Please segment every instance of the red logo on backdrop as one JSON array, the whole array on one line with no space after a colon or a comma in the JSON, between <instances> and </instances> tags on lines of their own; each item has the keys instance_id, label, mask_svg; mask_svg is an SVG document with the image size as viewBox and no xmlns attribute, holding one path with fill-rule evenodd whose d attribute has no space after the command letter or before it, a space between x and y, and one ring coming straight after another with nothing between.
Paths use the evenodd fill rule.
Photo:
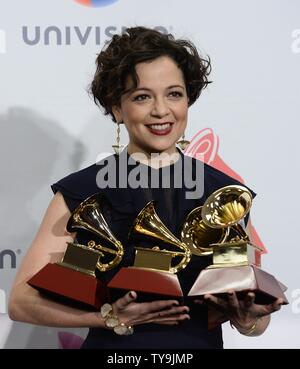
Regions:
<instances>
[{"instance_id":1,"label":"red logo on backdrop","mask_svg":"<svg viewBox=\"0 0 300 369\"><path fill-rule=\"evenodd\" d=\"M204 128L192 137L191 141L189 145L185 150L185 154L194 158L197 154L202 156L202 160L207 164L221 171L239 181L244 184L243 178L227 165L218 154L219 146L219 137L215 134L211 128ZM262 248L265 251L262 253L266 253L267 251L264 245L252 224L250 224L250 230L253 243ZM256 253L256 261L260 266L260 252Z\"/></svg>"},{"instance_id":2,"label":"red logo on backdrop","mask_svg":"<svg viewBox=\"0 0 300 369\"><path fill-rule=\"evenodd\" d=\"M101 7L113 4L115 2L119 0L74 0L78 3L85 6L92 7Z\"/></svg>"}]
</instances>

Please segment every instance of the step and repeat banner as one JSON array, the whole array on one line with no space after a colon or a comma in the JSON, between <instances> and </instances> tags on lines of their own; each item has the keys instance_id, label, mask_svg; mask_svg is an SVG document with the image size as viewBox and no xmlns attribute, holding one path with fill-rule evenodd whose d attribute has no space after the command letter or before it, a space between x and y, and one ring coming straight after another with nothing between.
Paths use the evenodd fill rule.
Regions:
<instances>
[{"instance_id":1,"label":"step and repeat banner","mask_svg":"<svg viewBox=\"0 0 300 369\"><path fill-rule=\"evenodd\" d=\"M194 150L203 154L206 162L243 181L258 194L252 207L253 231L257 241L266 251L262 258L262 266L288 287L287 296L290 303L272 316L272 322L265 334L256 338L243 337L224 323L225 348L300 348L300 297L299 266L300 254L298 228L300 173L299 123L300 69L300 3L296 0L285 2L281 0L211 0L181 0L26 0L0 0L0 200L0 348L54 348L79 347L88 330L40 327L10 321L7 312L9 294L18 267L33 239L52 195L50 185L64 176L93 163L101 153L111 153L116 134L115 126L94 104L87 91L95 70L95 58L106 41L126 27L140 25L155 28L193 41L201 53L210 56L212 64L211 80L213 81L190 110L186 137L193 140ZM121 141L126 144L128 138L122 126Z\"/></svg>"}]
</instances>

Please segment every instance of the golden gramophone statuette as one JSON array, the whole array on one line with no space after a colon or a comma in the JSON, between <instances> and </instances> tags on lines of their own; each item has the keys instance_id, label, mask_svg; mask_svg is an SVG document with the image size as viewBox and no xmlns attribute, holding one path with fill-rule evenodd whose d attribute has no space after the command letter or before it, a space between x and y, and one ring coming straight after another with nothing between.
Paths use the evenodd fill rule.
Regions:
<instances>
[{"instance_id":1,"label":"golden gramophone statuette","mask_svg":"<svg viewBox=\"0 0 300 369\"><path fill-rule=\"evenodd\" d=\"M133 290L153 295L153 294L171 297L182 297L183 295L178 278L176 274L178 271L186 267L190 260L191 256L191 252L185 244L173 235L171 231L166 227L156 213L153 201L150 201L140 212L134 222L130 232L130 236L137 234L144 235L163 242L180 250L174 251L163 249L157 246L151 248L135 247L136 251L134 264L133 267L122 268L113 279L109 282L108 287L114 289L129 290ZM179 257L180 261L176 264L172 266L172 262L175 257Z\"/></svg>"},{"instance_id":2,"label":"golden gramophone statuette","mask_svg":"<svg viewBox=\"0 0 300 369\"><path fill-rule=\"evenodd\" d=\"M66 250L61 261L56 263L49 263L27 282L28 284L41 291L66 300L70 300L85 307L99 309L108 298L108 291L105 283L100 280L96 275L96 271L103 272L115 267L119 264L123 256L123 247L110 230L104 217L101 210L101 203L102 199L100 194L95 194L81 203L74 211L70 217L67 225L67 229L70 233L82 229L96 235L107 243L110 247L97 244L94 240L90 240L86 246L75 242L68 242Z\"/></svg>"},{"instance_id":3,"label":"golden gramophone statuette","mask_svg":"<svg viewBox=\"0 0 300 369\"><path fill-rule=\"evenodd\" d=\"M182 238L188 245L192 253L199 256L212 255L212 264L200 273L189 293L188 296L202 296L206 294L225 294L230 290L234 290L243 296L249 290L256 292L256 302L264 304L271 303L277 298L282 298L285 303L288 303L284 293L285 287L272 276L255 265L255 251L261 249L251 243L247 234L241 223L250 210L252 203L252 196L249 190L244 186L232 185L221 188L209 196L202 207L194 209L188 216L182 230Z\"/></svg>"}]
</instances>

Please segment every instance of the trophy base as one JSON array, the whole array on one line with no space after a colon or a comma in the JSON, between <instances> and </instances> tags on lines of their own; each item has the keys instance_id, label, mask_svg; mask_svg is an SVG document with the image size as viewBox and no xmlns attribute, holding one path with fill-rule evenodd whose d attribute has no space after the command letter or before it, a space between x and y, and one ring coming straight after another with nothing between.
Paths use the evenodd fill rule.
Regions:
<instances>
[{"instance_id":1,"label":"trophy base","mask_svg":"<svg viewBox=\"0 0 300 369\"><path fill-rule=\"evenodd\" d=\"M197 297L204 296L206 294L214 294L226 298L228 290L233 290L236 292L239 299L243 299L249 291L253 291L256 295L255 299L255 303L260 304L269 304L273 302L278 298L283 299L285 305L289 303L284 293L286 287L278 281L276 280L274 276L253 265L248 265L246 266L240 266L216 268L206 268L200 273L188 295L190 297Z\"/></svg>"},{"instance_id":2,"label":"trophy base","mask_svg":"<svg viewBox=\"0 0 300 369\"><path fill-rule=\"evenodd\" d=\"M108 297L106 285L95 277L81 272L76 271L73 269L54 264L49 263L28 281L29 285L38 290L54 297L62 302L93 310L99 310L102 305L108 300Z\"/></svg>"},{"instance_id":3,"label":"trophy base","mask_svg":"<svg viewBox=\"0 0 300 369\"><path fill-rule=\"evenodd\" d=\"M183 294L177 275L173 273L136 267L124 267L114 276L107 286L113 299L118 298L128 291L132 290L138 293L138 301L150 301L154 299L172 299L183 300Z\"/></svg>"}]
</instances>

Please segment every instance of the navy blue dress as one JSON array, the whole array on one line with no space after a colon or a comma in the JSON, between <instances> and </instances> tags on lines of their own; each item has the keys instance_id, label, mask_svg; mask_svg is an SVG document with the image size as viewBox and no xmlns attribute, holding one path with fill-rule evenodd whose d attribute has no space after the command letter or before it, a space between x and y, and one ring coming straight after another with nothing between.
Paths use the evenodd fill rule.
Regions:
<instances>
[{"instance_id":1,"label":"navy blue dress","mask_svg":"<svg viewBox=\"0 0 300 369\"><path fill-rule=\"evenodd\" d=\"M158 215L165 225L179 238L182 226L186 217L191 210L203 204L206 198L214 191L224 186L241 183L221 172L193 158L186 156L179 150L180 159L166 167L155 169L134 160L129 155L126 149L119 155L112 155L101 161L66 177L52 185L53 192L61 192L71 213L83 200L96 193L101 193L105 196L101 207L106 220L113 233L123 243L125 254L120 264L115 268L105 273L104 277L108 282L121 267L133 265L134 259L134 244L128 237L128 233L135 218L142 208L151 200L155 200L155 208ZM189 306L191 319L183 322L176 326L167 326L156 324L147 324L135 326L133 336L119 336L109 330L98 328L91 328L82 348L115 349L180 349L223 348L223 343L221 326L211 330L207 330L207 308L188 301L184 304ZM187 267L177 273L184 294L187 294L201 270L211 264L211 257L193 256ZM77 231L77 241L84 244L91 239L91 234L84 231ZM157 245L157 241L146 240L140 237L138 246L149 247ZM126 185L129 177L135 179L135 188ZM112 177L111 172L104 174L108 169L114 173Z\"/></svg>"}]
</instances>

